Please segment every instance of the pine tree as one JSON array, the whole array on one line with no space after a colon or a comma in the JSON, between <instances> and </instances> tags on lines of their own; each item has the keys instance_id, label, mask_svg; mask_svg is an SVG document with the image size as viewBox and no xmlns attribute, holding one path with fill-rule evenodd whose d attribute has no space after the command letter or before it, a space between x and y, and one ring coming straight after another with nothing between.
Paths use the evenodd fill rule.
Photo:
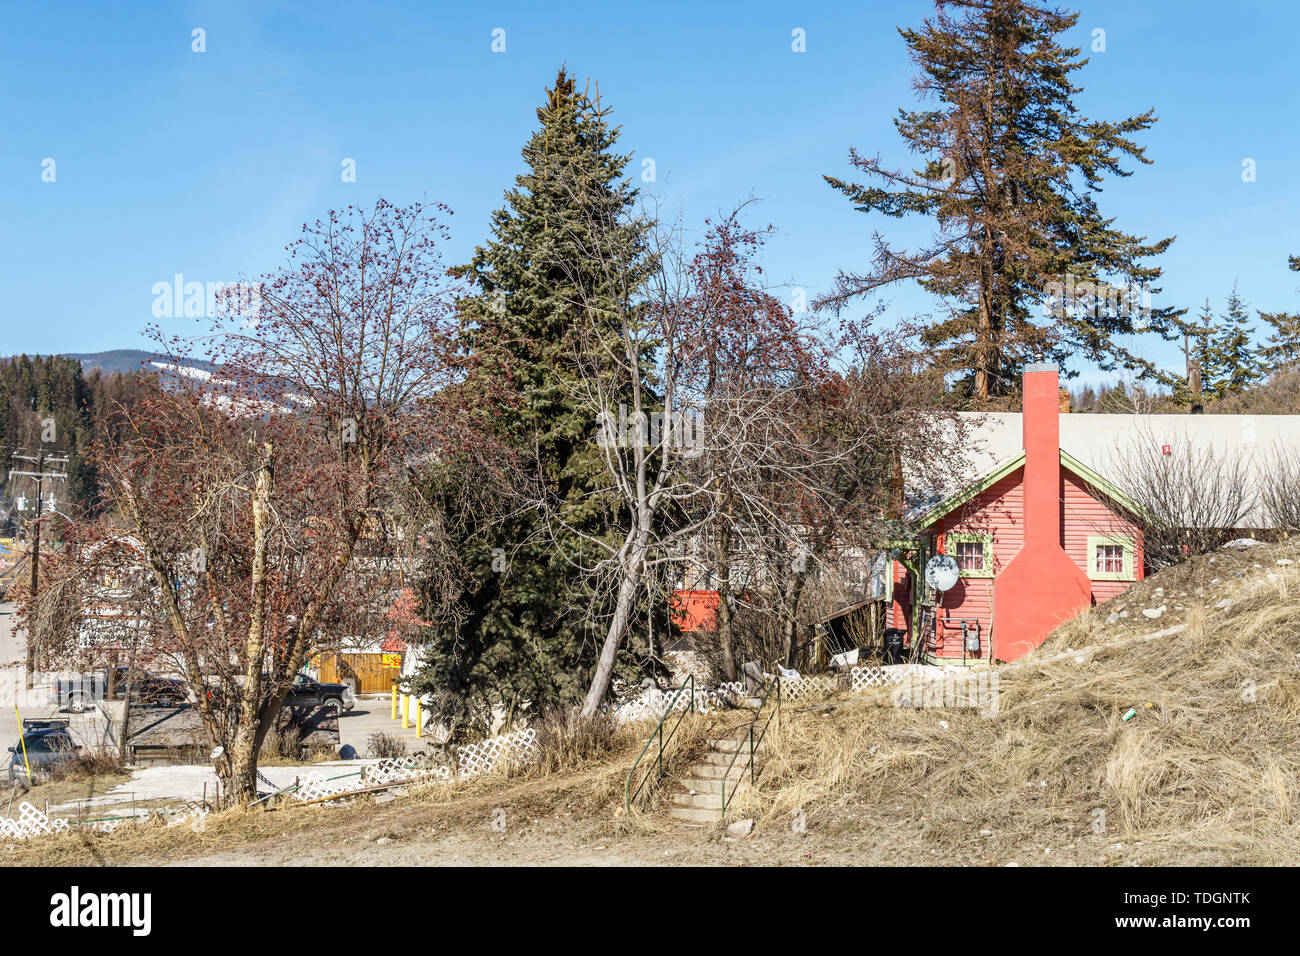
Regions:
<instances>
[{"instance_id":1,"label":"pine tree","mask_svg":"<svg viewBox=\"0 0 1300 956\"><path fill-rule=\"evenodd\" d=\"M1174 382L1173 397L1177 404L1190 407L1194 411L1201 411L1206 399L1213 396L1220 374L1212 356L1210 347L1215 335L1217 321L1208 296L1195 319L1178 319L1177 325L1183 336L1186 368L1186 378Z\"/></svg>"},{"instance_id":2,"label":"pine tree","mask_svg":"<svg viewBox=\"0 0 1300 956\"><path fill-rule=\"evenodd\" d=\"M1226 301L1226 312L1215 318L1210 311L1208 300L1201 314L1198 357L1202 371L1202 391L1207 398L1218 399L1240 393L1259 381L1264 373L1250 339L1254 329L1249 323L1248 309L1235 284Z\"/></svg>"},{"instance_id":3,"label":"pine tree","mask_svg":"<svg viewBox=\"0 0 1300 956\"><path fill-rule=\"evenodd\" d=\"M595 442L596 414L582 401L572 358L582 328L576 309L601 307L590 295L618 295L614 288L605 289L593 251L619 249L608 261L633 261L644 246L642 228L624 221L638 194L622 174L630 157L614 150L619 130L607 123L607 111L562 69L537 114L540 124L522 151L527 166L492 217L491 238L457 274L469 280L475 293L461 302L466 346L477 367L470 389L502 396L494 424L503 440L519 450L526 471L539 477L547 497L558 504L559 521L547 527L536 512L514 509L468 524L460 547L468 572L458 625L434 629L422 682L439 700L439 716L461 732L493 706L510 711L527 700L535 712L550 704L578 702L586 691L600 642L600 601L574 571L588 538L611 541L609 513L613 500L600 492L608 480Z\"/></svg>"},{"instance_id":4,"label":"pine tree","mask_svg":"<svg viewBox=\"0 0 1300 956\"><path fill-rule=\"evenodd\" d=\"M1259 356L1270 369L1276 370L1292 366L1300 362L1300 314L1292 313L1269 313L1259 312L1260 318L1273 328L1265 343L1259 350Z\"/></svg>"},{"instance_id":5,"label":"pine tree","mask_svg":"<svg viewBox=\"0 0 1300 956\"><path fill-rule=\"evenodd\" d=\"M1108 369L1120 366L1156 375L1153 365L1124 349L1114 336L1150 329L1167 335L1178 310L1144 307L1162 270L1142 263L1170 246L1172 237L1151 242L1119 230L1099 211L1095 198L1106 175L1127 176L1123 160L1150 163L1132 137L1157 121L1153 110L1115 122L1095 121L1079 114L1071 75L1088 62L1057 38L1076 24L1079 16L1025 0L938 0L936 13L918 29L899 30L918 68L917 96L935 101L934 109L900 110L894 125L912 151L923 156L923 165L909 172L888 168L878 159L850 153L853 166L879 185L862 185L828 176L826 182L849 198L858 210L896 218L922 214L936 226L934 240L916 251L896 249L878 234L872 268L864 274L840 273L835 291L818 304L837 308L894 283L912 280L947 304L949 312L925 331L926 342L954 369L965 373L971 393L980 400L1018 390L1020 366L1039 354L1062 362L1071 351ZM1046 317L1034 316L1041 304L1049 306Z\"/></svg>"},{"instance_id":6,"label":"pine tree","mask_svg":"<svg viewBox=\"0 0 1300 956\"><path fill-rule=\"evenodd\" d=\"M1260 318L1273 328L1265 344L1260 348L1259 353L1261 360L1274 370L1290 367L1300 362L1300 314L1292 313L1268 313L1260 312ZM1288 261L1289 268L1293 271L1300 271L1300 256L1289 256Z\"/></svg>"}]
</instances>

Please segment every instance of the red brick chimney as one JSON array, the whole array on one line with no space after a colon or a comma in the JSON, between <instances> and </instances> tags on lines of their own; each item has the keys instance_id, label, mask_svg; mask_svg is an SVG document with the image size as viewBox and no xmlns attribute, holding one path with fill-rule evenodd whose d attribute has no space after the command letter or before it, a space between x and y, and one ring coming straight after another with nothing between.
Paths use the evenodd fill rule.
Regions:
<instances>
[{"instance_id":1,"label":"red brick chimney","mask_svg":"<svg viewBox=\"0 0 1300 956\"><path fill-rule=\"evenodd\" d=\"M1082 569L1067 555L1062 546L1063 522L1063 486L1060 466L1058 369L1051 363L1036 363L1026 366L1023 377L1023 439L1025 454L1023 473L1023 546L994 579L993 655L998 659L1011 662L1039 645L1056 626L1073 617L1091 604L1091 583Z\"/></svg>"}]
</instances>

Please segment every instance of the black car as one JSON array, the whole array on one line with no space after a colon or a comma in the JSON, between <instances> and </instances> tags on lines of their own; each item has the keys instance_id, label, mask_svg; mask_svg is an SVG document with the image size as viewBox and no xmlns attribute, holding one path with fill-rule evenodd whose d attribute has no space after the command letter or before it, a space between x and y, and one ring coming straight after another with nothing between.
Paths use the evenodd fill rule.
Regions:
<instances>
[{"instance_id":1,"label":"black car","mask_svg":"<svg viewBox=\"0 0 1300 956\"><path fill-rule=\"evenodd\" d=\"M190 704L190 696L183 680L146 675L132 681L130 685L130 704L134 707L176 707ZM119 696L124 695L127 688L123 685L119 690Z\"/></svg>"},{"instance_id":2,"label":"black car","mask_svg":"<svg viewBox=\"0 0 1300 956\"><path fill-rule=\"evenodd\" d=\"M8 768L8 777L11 788L16 786L26 789L36 782L46 779L61 765L74 762L79 758L81 747L74 742L66 721L51 720L47 721L24 721L22 737L19 743L9 747L10 758Z\"/></svg>"}]
</instances>

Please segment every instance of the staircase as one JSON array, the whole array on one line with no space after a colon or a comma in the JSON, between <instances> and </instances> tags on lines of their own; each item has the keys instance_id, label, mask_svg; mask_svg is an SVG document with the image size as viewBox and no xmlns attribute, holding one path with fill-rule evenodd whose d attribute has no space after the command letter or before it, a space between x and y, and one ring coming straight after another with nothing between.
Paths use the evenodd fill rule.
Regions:
<instances>
[{"instance_id":1,"label":"staircase","mask_svg":"<svg viewBox=\"0 0 1300 956\"><path fill-rule=\"evenodd\" d=\"M748 786L750 781L748 739L734 739L716 738L709 741L710 748L702 760L691 767L680 781L678 791L672 794L668 816L683 823L695 825L714 824L722 821L723 784L725 779L727 798ZM765 745L761 740L755 751L755 762L760 761Z\"/></svg>"}]
</instances>

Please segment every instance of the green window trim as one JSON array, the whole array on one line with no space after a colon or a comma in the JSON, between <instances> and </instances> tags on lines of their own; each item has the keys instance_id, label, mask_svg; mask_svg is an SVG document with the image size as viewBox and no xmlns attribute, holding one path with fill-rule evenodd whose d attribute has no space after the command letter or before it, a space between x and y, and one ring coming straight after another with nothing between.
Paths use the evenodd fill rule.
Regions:
<instances>
[{"instance_id":1,"label":"green window trim","mask_svg":"<svg viewBox=\"0 0 1300 956\"><path fill-rule=\"evenodd\" d=\"M1134 542L1132 536L1108 535L1090 535L1087 539L1087 573L1090 580L1099 581L1135 581L1134 558L1135 553ZM1122 546L1124 571L1120 572L1101 572L1096 570L1097 547L1102 546L1112 546L1115 545Z\"/></svg>"},{"instance_id":2,"label":"green window trim","mask_svg":"<svg viewBox=\"0 0 1300 956\"><path fill-rule=\"evenodd\" d=\"M961 543L969 543L974 542L983 544L984 567L982 570L960 570L958 575L962 578L994 578L993 557L993 534L946 532L945 537L945 552L956 560L957 554L956 544Z\"/></svg>"}]
</instances>

